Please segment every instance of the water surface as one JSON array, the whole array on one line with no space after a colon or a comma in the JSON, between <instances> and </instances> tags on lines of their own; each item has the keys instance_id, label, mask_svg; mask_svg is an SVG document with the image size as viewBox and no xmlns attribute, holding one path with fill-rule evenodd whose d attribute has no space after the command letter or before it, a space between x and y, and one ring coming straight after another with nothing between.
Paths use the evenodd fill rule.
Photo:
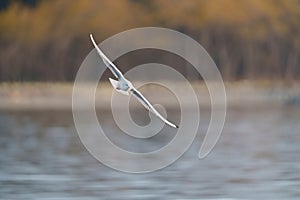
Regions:
<instances>
[{"instance_id":1,"label":"water surface","mask_svg":"<svg viewBox=\"0 0 300 200\"><path fill-rule=\"evenodd\" d=\"M0 112L0 199L181 199L289 199L299 199L300 192L300 107L281 106L270 108L248 108L232 109L228 110L226 125L218 143L212 152L204 160L198 160L197 155L209 120L209 111L202 110L200 128L196 140L188 151L176 162L167 168L153 173L136 175L123 173L111 169L101 164L90 155L81 143L75 130L71 111L30 111L16 112L4 111ZM167 143L173 136L163 136L159 138L153 138L142 142L125 137L110 118L109 114L103 114L101 120L102 125L111 132L111 138L115 143L119 143L133 151L142 152L159 148Z\"/></svg>"}]
</instances>

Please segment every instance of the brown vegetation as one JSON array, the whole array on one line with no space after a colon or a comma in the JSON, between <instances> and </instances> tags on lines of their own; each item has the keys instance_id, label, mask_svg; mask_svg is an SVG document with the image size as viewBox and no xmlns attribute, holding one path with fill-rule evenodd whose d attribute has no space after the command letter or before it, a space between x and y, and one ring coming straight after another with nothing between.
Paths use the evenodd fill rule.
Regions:
<instances>
[{"instance_id":1,"label":"brown vegetation","mask_svg":"<svg viewBox=\"0 0 300 200\"><path fill-rule=\"evenodd\" d=\"M92 0L88 1L82 0L53 0L49 1L41 0L35 0L33 6L28 6L17 1L12 1L0 10L0 81L72 81L80 64L92 47L87 36L91 32L96 33L98 42L116 33L132 28L144 26L160 26L174 29L185 33L200 42L208 51L216 62L226 80L239 79L258 79L262 78L275 79L300 79L300 28L299 24L300 16L300 0L245 0L241 1L231 0L188 0L184 1L174 0L155 0L151 1L143 0Z\"/></svg>"}]
</instances>

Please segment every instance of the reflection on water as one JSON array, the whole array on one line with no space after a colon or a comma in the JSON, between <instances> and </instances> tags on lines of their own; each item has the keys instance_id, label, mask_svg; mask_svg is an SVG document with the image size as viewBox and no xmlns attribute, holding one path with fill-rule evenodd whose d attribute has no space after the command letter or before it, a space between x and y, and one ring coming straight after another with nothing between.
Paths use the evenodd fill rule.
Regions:
<instances>
[{"instance_id":1,"label":"reflection on water","mask_svg":"<svg viewBox=\"0 0 300 200\"><path fill-rule=\"evenodd\" d=\"M222 135L217 145L209 156L203 160L198 160L197 154L207 126L210 112L203 110L201 116L200 129L196 140L188 151L174 164L162 170L149 174L135 175L118 172L104 166L98 162L88 153L79 140L73 124L72 113L68 112L0 112L0 199L9 199L13 198L26 199L140 199L174 199L178 198L195 199L219 199L223 198L236 199L295 199L300 196L300 122L300 107L279 107L278 108L254 109L233 109L228 111L226 124ZM132 150L143 151L163 146L169 138L164 136L160 138L153 138L139 146L139 140L124 139L123 145L131 146ZM102 118L102 125L115 134L111 136L117 143L118 138L124 138L112 120L106 120Z\"/></svg>"}]
</instances>

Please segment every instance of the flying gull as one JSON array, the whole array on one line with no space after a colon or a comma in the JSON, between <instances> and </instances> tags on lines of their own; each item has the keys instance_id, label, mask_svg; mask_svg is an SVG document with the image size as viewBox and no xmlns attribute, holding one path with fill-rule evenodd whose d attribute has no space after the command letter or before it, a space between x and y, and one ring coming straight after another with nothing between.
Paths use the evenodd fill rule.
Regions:
<instances>
[{"instance_id":1,"label":"flying gull","mask_svg":"<svg viewBox=\"0 0 300 200\"><path fill-rule=\"evenodd\" d=\"M123 94L127 95L131 94L139 100L145 108L152 112L164 122L170 126L176 128L178 128L178 126L170 122L163 117L151 104L133 85L130 81L126 79L122 73L106 56L100 49L97 45L93 38L92 34L90 34L90 38L97 51L97 52L102 59L104 63L118 80L113 80L115 79L109 78L109 79L111 83L114 88L117 91Z\"/></svg>"}]
</instances>

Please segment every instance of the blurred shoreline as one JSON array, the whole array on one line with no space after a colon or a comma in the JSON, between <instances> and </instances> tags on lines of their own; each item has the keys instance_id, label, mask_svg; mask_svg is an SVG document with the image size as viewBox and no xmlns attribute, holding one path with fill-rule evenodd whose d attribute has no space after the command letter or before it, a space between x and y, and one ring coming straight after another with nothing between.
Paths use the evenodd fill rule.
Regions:
<instances>
[{"instance_id":1,"label":"blurred shoreline","mask_svg":"<svg viewBox=\"0 0 300 200\"><path fill-rule=\"evenodd\" d=\"M24 110L72 110L72 97L73 83L69 82L54 83L46 82L32 82L17 83L0 83L0 111L11 110L21 111ZM286 105L300 105L300 87L298 87L300 82L252 81L235 81L233 82L226 82L225 85L227 97L227 103L228 107L257 107L262 106L264 107ZM107 82L101 82L96 93L96 102L95 104L97 109L109 109L111 95L113 91L111 85ZM200 107L210 107L210 102L209 95L204 82L192 82L192 85L198 96ZM157 95L156 90L158 86L152 85L142 92L146 96L155 95L155 99L160 103L168 107L176 106L169 103L168 99L163 95ZM181 88L181 84L176 82L178 90ZM83 97L85 92L83 89Z\"/></svg>"}]
</instances>

